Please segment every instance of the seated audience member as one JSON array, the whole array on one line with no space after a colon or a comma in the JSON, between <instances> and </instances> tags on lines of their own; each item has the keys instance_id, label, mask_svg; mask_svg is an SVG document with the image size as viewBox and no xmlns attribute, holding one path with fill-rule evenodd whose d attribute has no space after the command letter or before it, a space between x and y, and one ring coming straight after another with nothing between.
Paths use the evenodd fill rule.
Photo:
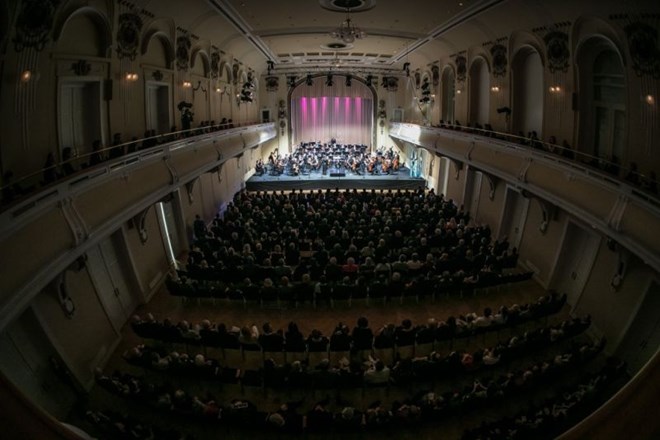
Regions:
<instances>
[{"instance_id":1,"label":"seated audience member","mask_svg":"<svg viewBox=\"0 0 660 440\"><path fill-rule=\"evenodd\" d=\"M365 384L375 385L382 384L387 384L390 379L390 369L380 360L373 360L372 358L371 366L365 371L364 376L364 380Z\"/></svg>"},{"instance_id":2,"label":"seated audience member","mask_svg":"<svg viewBox=\"0 0 660 440\"><path fill-rule=\"evenodd\" d=\"M270 351L275 352L282 351L284 347L284 338L280 332L282 331L274 332L271 325L267 321L262 327L263 332L258 337L258 341L264 351Z\"/></svg>"},{"instance_id":3,"label":"seated audience member","mask_svg":"<svg viewBox=\"0 0 660 440\"><path fill-rule=\"evenodd\" d=\"M360 317L357 322L357 326L352 330L353 348L356 350L370 350L373 345L373 333L369 326L368 320L364 317Z\"/></svg>"}]
</instances>

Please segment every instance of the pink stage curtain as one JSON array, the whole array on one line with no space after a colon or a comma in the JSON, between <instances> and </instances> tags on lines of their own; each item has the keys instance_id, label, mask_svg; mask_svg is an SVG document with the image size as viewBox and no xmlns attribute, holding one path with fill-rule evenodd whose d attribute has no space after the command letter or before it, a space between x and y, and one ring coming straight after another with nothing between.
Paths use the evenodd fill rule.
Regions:
<instances>
[{"instance_id":1,"label":"pink stage curtain","mask_svg":"<svg viewBox=\"0 0 660 440\"><path fill-rule=\"evenodd\" d=\"M291 96L291 114L292 142L294 146L302 142L319 141L323 143L328 142L333 139L342 144L364 144L371 148L374 115L373 111L373 93L364 83L353 79L351 87L345 85L346 77L341 75L333 75L333 86L325 86L326 76L316 77L313 81L313 85L309 86L304 82L295 88Z\"/></svg>"}]
</instances>

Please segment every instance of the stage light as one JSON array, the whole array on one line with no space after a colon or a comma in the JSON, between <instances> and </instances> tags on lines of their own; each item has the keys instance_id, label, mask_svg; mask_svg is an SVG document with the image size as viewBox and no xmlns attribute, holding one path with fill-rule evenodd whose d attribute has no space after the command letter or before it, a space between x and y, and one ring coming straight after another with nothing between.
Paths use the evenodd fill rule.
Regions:
<instances>
[{"instance_id":1,"label":"stage light","mask_svg":"<svg viewBox=\"0 0 660 440\"><path fill-rule=\"evenodd\" d=\"M308 74L306 78L306 84L307 86L311 86L313 85L313 81L312 76L311 74Z\"/></svg>"},{"instance_id":2,"label":"stage light","mask_svg":"<svg viewBox=\"0 0 660 440\"><path fill-rule=\"evenodd\" d=\"M351 87L352 83L352 76L348 75L347 77L346 75L346 79L345 83L346 87Z\"/></svg>"},{"instance_id":3,"label":"stage light","mask_svg":"<svg viewBox=\"0 0 660 440\"><path fill-rule=\"evenodd\" d=\"M372 75L368 75L366 78L366 85L369 87L373 86L372 85L373 77Z\"/></svg>"},{"instance_id":4,"label":"stage light","mask_svg":"<svg viewBox=\"0 0 660 440\"><path fill-rule=\"evenodd\" d=\"M329 87L332 87L334 83L333 82L333 76L332 74L328 74L326 80L325 85Z\"/></svg>"}]
</instances>

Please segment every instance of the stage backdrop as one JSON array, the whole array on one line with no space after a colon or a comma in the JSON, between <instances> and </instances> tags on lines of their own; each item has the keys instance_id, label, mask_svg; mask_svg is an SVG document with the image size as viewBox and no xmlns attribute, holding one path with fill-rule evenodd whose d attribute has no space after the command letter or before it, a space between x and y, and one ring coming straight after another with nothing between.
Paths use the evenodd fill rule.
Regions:
<instances>
[{"instance_id":1,"label":"stage backdrop","mask_svg":"<svg viewBox=\"0 0 660 440\"><path fill-rule=\"evenodd\" d=\"M350 86L346 86L346 76L338 75L332 75L333 86L326 86L327 76L313 78L313 85L307 85L305 81L294 89L291 95L291 118L292 138L294 146L302 142L318 141L327 142L334 138L339 144L364 144L371 148L374 115L372 91L364 83L353 79Z\"/></svg>"}]
</instances>

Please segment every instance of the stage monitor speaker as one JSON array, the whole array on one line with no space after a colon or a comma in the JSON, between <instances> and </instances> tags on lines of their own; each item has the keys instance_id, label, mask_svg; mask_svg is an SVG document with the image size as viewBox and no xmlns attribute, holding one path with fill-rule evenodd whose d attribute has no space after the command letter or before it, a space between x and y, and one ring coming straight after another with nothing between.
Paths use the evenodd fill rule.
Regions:
<instances>
[{"instance_id":1,"label":"stage monitor speaker","mask_svg":"<svg viewBox=\"0 0 660 440\"><path fill-rule=\"evenodd\" d=\"M330 175L330 177L345 177L345 172L331 172Z\"/></svg>"}]
</instances>

